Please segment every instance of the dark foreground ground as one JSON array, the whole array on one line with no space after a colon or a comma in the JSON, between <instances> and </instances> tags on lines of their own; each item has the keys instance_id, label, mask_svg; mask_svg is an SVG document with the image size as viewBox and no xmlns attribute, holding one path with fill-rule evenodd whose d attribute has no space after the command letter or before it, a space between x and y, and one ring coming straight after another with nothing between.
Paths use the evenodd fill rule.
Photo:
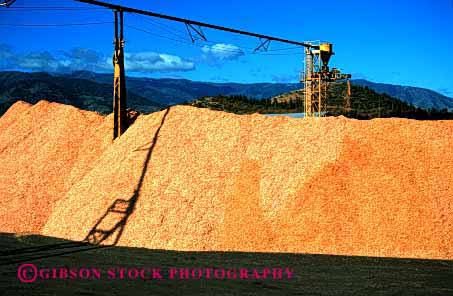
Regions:
<instances>
[{"instance_id":1,"label":"dark foreground ground","mask_svg":"<svg viewBox=\"0 0 453 296\"><path fill-rule=\"evenodd\" d=\"M2 233L0 237L0 295L169 295L453 295L453 261L400 259L298 254L219 252L183 252L120 247L93 248L93 246L42 236L18 236ZM291 267L294 272L295 278L278 280L266 279L175 279L171 280L166 272L170 267L211 267L238 268ZM101 270L101 279L38 279L32 283L21 283L18 278L18 269L22 263L32 263L38 268L90 268ZM109 279L107 275L109 269L122 267L129 268L157 267L161 268L164 279L158 280L124 279L126 280ZM32 277L33 271L24 272L23 277ZM117 279L120 275L120 270L114 273Z\"/></svg>"}]
</instances>

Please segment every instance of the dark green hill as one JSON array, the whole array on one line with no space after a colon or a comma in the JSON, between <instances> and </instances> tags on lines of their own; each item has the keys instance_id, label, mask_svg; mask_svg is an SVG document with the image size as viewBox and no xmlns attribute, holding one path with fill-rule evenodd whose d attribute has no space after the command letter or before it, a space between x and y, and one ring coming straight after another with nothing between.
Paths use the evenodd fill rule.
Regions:
<instances>
[{"instance_id":1,"label":"dark green hill","mask_svg":"<svg viewBox=\"0 0 453 296\"><path fill-rule=\"evenodd\" d=\"M364 119L392 117L400 117L418 119L453 119L453 113L449 113L447 107L441 110L433 108L423 109L407 102L393 97L385 93L381 94L367 87L363 87L355 85L351 85L350 109L345 108L345 101L347 88L345 83L330 84L328 95L328 113L331 115L342 115L353 118Z\"/></svg>"},{"instance_id":2,"label":"dark green hill","mask_svg":"<svg viewBox=\"0 0 453 296\"><path fill-rule=\"evenodd\" d=\"M31 103L35 103L42 99L72 105L85 110L96 111L105 114L112 113L112 88L111 84L103 84L84 79L55 76L45 73L0 72L0 115L4 113L8 108L18 100L22 100ZM163 105L149 100L133 92L129 91L128 96L129 107L144 112L153 112L161 109Z\"/></svg>"},{"instance_id":3,"label":"dark green hill","mask_svg":"<svg viewBox=\"0 0 453 296\"><path fill-rule=\"evenodd\" d=\"M441 109L447 108L451 111L453 111L453 98L448 97L431 90L423 88L418 87L395 85L390 84L376 83L360 79L351 81L354 85L366 87L373 90L378 93L383 94L384 93L421 108L428 109L430 108Z\"/></svg>"},{"instance_id":4,"label":"dark green hill","mask_svg":"<svg viewBox=\"0 0 453 296\"><path fill-rule=\"evenodd\" d=\"M347 117L361 119L368 119L380 117L401 117L419 119L453 119L453 113L449 113L446 108L442 110L432 109L424 110L413 105L392 97L386 94L380 94L366 87L362 87L354 85L351 86L352 93L350 99L350 107L346 108L346 96L347 88L345 83L330 84L328 89L327 104L327 115L334 116L342 115ZM258 100L249 98L245 96L225 96L205 97L194 101L190 104L194 106L201 107L230 112L238 114L269 113L293 113L304 112L303 97L303 90L298 90L277 96L271 99Z\"/></svg>"}]
</instances>

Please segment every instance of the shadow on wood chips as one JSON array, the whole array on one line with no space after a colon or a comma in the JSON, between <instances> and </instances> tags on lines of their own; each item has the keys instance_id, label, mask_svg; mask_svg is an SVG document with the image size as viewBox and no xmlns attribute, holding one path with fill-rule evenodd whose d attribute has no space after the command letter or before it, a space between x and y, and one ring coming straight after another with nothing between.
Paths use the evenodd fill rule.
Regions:
<instances>
[{"instance_id":1,"label":"shadow on wood chips","mask_svg":"<svg viewBox=\"0 0 453 296\"><path fill-rule=\"evenodd\" d=\"M118 242L123 232L129 217L134 212L136 203L139 198L144 178L146 174L153 150L156 144L161 129L170 110L169 106L162 117L161 122L152 139L150 147L146 148L148 152L145 159L139 180L133 194L129 199L116 199L103 215L97 221L84 240L89 243L96 245L98 245L110 239L111 241L110 245L116 245ZM105 229L100 226L104 220L110 219L109 218L115 221L114 225L106 229Z\"/></svg>"}]
</instances>

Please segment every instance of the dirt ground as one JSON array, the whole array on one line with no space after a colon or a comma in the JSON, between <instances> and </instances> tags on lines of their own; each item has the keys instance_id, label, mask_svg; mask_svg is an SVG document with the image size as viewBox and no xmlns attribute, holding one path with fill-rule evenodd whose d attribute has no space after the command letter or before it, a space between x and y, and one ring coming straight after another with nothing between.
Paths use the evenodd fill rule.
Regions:
<instances>
[{"instance_id":1,"label":"dirt ground","mask_svg":"<svg viewBox=\"0 0 453 296\"><path fill-rule=\"evenodd\" d=\"M41 236L17 236L2 233L0 237L0 290L4 296L15 295L169 295L411 295L453 295L453 261L362 257L324 255L240 252L199 252L156 250L126 247L110 247L79 252L53 257L56 253L69 252L72 248L59 249L59 245L72 242ZM108 279L105 271L120 267L130 270L135 268L158 267L164 270L171 268L214 267L225 267L232 268L245 267L257 269L276 266L290 266L295 274L291 279L249 279L245 280L221 279L169 279L162 271L163 279L139 280L126 277L120 281L118 275L113 279ZM32 283L21 283L17 277L19 266L25 262L32 263L38 268L97 268L101 270L101 279L38 279ZM29 259L37 256L48 257L34 260ZM41 248L39 252L35 249L31 252L32 248ZM4 264L16 260L14 264Z\"/></svg>"}]
</instances>

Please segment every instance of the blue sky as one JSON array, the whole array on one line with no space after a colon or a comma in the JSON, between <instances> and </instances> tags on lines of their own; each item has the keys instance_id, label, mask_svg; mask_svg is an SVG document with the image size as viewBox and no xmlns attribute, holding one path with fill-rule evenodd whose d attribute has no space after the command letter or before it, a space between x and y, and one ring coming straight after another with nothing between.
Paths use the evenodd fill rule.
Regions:
<instances>
[{"instance_id":1,"label":"blue sky","mask_svg":"<svg viewBox=\"0 0 453 296\"><path fill-rule=\"evenodd\" d=\"M157 12L299 41L320 40L333 42L336 55L331 59L331 66L335 66L355 77L377 82L408 85L429 88L453 97L453 82L451 73L453 68L453 0L349 1L238 1L234 0L198 1L166 0L126 1L115 0L109 2ZM125 14L126 62L128 75L140 76L185 78L194 80L224 82L296 82L303 65L303 49L272 41L268 52L252 53L259 41L255 38L207 29L203 30L209 42L196 41L193 45L183 24L163 20ZM94 8L88 5L69 0L17 0L10 9L0 8L0 69L16 69L30 71L69 71L82 69L106 72L112 72L111 62L113 27L111 23L83 26L41 27L11 27L4 24L68 24L98 22L111 22L113 18L112 12L104 9L66 10L31 10L31 7L71 7Z\"/></svg>"}]
</instances>

